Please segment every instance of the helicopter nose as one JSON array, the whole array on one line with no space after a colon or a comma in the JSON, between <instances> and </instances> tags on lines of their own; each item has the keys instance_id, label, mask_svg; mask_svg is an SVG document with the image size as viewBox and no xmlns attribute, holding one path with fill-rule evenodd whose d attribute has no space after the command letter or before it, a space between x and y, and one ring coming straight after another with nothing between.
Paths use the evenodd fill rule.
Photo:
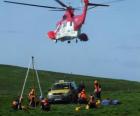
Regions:
<instances>
[{"instance_id":1,"label":"helicopter nose","mask_svg":"<svg viewBox=\"0 0 140 116\"><path fill-rule=\"evenodd\" d=\"M49 38L54 40L56 36L56 35L54 31L50 31L49 30L48 35Z\"/></svg>"}]
</instances>

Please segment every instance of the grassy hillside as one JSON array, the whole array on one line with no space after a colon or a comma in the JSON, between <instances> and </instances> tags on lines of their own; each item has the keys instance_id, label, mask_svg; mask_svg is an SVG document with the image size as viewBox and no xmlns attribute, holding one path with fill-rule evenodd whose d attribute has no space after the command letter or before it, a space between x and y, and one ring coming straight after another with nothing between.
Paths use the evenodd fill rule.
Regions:
<instances>
[{"instance_id":1,"label":"grassy hillside","mask_svg":"<svg viewBox=\"0 0 140 116\"><path fill-rule=\"evenodd\" d=\"M77 116L81 115L82 116L90 115L109 116L139 116L140 114L140 105L139 107L140 101L140 83L136 82L121 80L117 80L104 78L92 77L87 76L75 75L60 73L41 71L39 71L39 75L42 88L45 97L47 94L48 89L51 85L51 84L58 80L72 80L79 84L81 80L83 80L86 86L86 90L88 94L93 92L93 82L95 79L99 80L102 86L102 98L106 98L119 99L122 103L121 105L115 106L101 106L101 108L87 111L87 110L83 109L79 112L75 112L74 108L78 105L76 104L62 104L52 105L52 111L50 112L42 112L38 106L38 108L33 110L29 110L28 112L22 111L13 112L10 108L11 102L12 101L14 97L18 96L20 94L23 83L27 69L25 68L13 66L4 65L0 65L0 116L7 116L12 115L16 116L21 115L37 115L35 116L42 115L50 115L54 116L59 115L72 115ZM37 83L35 83L34 84L33 77L33 73L31 72L28 79L27 84L24 95L24 99L26 100L26 98L28 91L32 88L33 84L37 87Z\"/></svg>"}]
</instances>

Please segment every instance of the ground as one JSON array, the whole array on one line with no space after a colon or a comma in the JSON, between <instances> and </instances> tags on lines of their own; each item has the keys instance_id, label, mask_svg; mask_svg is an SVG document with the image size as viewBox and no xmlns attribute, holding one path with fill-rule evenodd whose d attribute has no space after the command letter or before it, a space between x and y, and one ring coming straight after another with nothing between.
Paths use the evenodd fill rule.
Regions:
<instances>
[{"instance_id":1,"label":"ground","mask_svg":"<svg viewBox=\"0 0 140 116\"><path fill-rule=\"evenodd\" d=\"M108 79L106 78L92 77L79 75L75 75L60 73L45 71L39 71L39 75L41 84L43 90L44 96L47 96L48 89L50 88L51 84L58 80L64 79L65 80L72 80L79 84L81 80L83 80L86 86L86 90L87 94L89 94L93 92L93 82L96 78L97 79L99 80L102 86L102 99L106 98L117 99L121 101L121 104L116 106L101 106L100 108L96 109L85 110L85 105L82 105L82 106L81 110L75 112L75 108L80 105L76 104L58 104L52 105L51 111L49 112L45 112L40 110L40 106L35 109L31 109L27 111L13 111L11 108L11 103L13 99L19 95L20 95L21 90L27 69L25 68L13 66L4 65L0 65L0 116L24 116L28 115L29 116L49 115L54 116L60 116L64 115L65 116L69 115L74 116L87 116L91 115L106 116L139 116L140 114L140 105L139 107L140 99L140 83L138 82L129 81L121 80ZM35 84L37 88L37 83L34 83L33 74L31 71L27 84L24 95L24 105L28 104L27 103L27 94L30 89Z\"/></svg>"}]
</instances>

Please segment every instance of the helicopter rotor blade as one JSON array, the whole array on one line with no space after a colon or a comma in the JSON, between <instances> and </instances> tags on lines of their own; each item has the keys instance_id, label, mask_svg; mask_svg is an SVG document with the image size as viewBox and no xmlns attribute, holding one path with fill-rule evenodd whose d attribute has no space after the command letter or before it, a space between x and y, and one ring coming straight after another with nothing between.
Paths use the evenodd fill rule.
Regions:
<instances>
[{"instance_id":1,"label":"helicopter rotor blade","mask_svg":"<svg viewBox=\"0 0 140 116\"><path fill-rule=\"evenodd\" d=\"M51 11L66 11L68 9L51 9L53 10L48 10ZM78 8L71 8L74 10L81 10Z\"/></svg>"},{"instance_id":2,"label":"helicopter rotor blade","mask_svg":"<svg viewBox=\"0 0 140 116\"><path fill-rule=\"evenodd\" d=\"M105 4L110 4L111 3L112 4L113 3L125 1L126 0L111 0L113 1L105 2Z\"/></svg>"},{"instance_id":3,"label":"helicopter rotor blade","mask_svg":"<svg viewBox=\"0 0 140 116\"><path fill-rule=\"evenodd\" d=\"M110 5L101 4L89 3L88 2L88 6L103 6L108 7Z\"/></svg>"},{"instance_id":4,"label":"helicopter rotor blade","mask_svg":"<svg viewBox=\"0 0 140 116\"><path fill-rule=\"evenodd\" d=\"M51 11L66 11L63 9L51 9L53 10L48 10Z\"/></svg>"},{"instance_id":5,"label":"helicopter rotor blade","mask_svg":"<svg viewBox=\"0 0 140 116\"><path fill-rule=\"evenodd\" d=\"M110 4L119 2L126 1L124 0L113 0L111 1L101 3L104 4ZM88 10L98 7L99 6L91 6L93 7L89 7Z\"/></svg>"},{"instance_id":6,"label":"helicopter rotor blade","mask_svg":"<svg viewBox=\"0 0 140 116\"><path fill-rule=\"evenodd\" d=\"M80 8L78 6L77 8L73 8L73 10L80 10Z\"/></svg>"},{"instance_id":7,"label":"helicopter rotor blade","mask_svg":"<svg viewBox=\"0 0 140 116\"><path fill-rule=\"evenodd\" d=\"M69 7L61 1L59 0L54 0L62 6L63 7L67 7L65 8Z\"/></svg>"},{"instance_id":8,"label":"helicopter rotor blade","mask_svg":"<svg viewBox=\"0 0 140 116\"><path fill-rule=\"evenodd\" d=\"M66 10L64 8L58 7L45 6L33 4L24 3L18 2L6 1L3 2L9 3L22 5L31 6L39 7L52 9L59 9Z\"/></svg>"}]
</instances>

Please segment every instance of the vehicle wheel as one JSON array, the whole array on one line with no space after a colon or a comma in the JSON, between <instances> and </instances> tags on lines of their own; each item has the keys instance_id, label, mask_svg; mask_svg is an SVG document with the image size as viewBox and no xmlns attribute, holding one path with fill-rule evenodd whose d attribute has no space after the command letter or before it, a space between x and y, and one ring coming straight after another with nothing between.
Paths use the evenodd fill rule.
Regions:
<instances>
[{"instance_id":1,"label":"vehicle wheel","mask_svg":"<svg viewBox=\"0 0 140 116\"><path fill-rule=\"evenodd\" d=\"M78 38L82 41L88 41L88 37L85 33L81 33Z\"/></svg>"},{"instance_id":2,"label":"vehicle wheel","mask_svg":"<svg viewBox=\"0 0 140 116\"><path fill-rule=\"evenodd\" d=\"M71 103L77 103L77 97L74 93L72 96L71 94L71 101L70 99Z\"/></svg>"}]
</instances>

